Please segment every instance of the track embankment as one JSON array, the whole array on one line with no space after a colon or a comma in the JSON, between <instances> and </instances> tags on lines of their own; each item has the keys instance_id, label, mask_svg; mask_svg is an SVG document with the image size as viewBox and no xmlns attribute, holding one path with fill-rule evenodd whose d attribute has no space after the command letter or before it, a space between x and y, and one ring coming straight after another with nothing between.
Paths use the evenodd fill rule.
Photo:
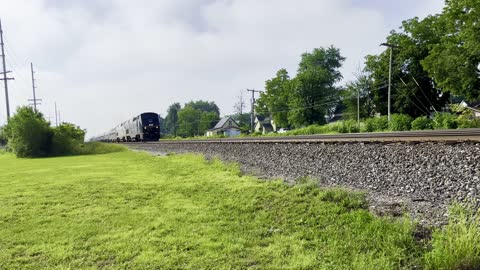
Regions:
<instances>
[{"instance_id":1,"label":"track embankment","mask_svg":"<svg viewBox=\"0 0 480 270\"><path fill-rule=\"evenodd\" d=\"M314 179L322 186L346 187L351 189L367 191L372 205L372 210L380 214L400 215L406 210L422 223L443 223L446 219L446 207L454 201L475 201L480 195L480 136L470 134L460 138L457 133L455 138L447 134L435 135L429 134L430 139L424 136L419 140L409 140L417 137L411 136L404 140L400 137L370 137L368 141L342 141L337 138L321 138L281 137L270 137L264 140L258 139L176 141L170 141L151 143L132 143L127 145L132 149L158 153L198 153L210 158L217 157L225 161L239 163L243 171L267 178L280 178L292 183L297 179L307 177ZM430 138L443 138L438 141Z\"/></svg>"}]
</instances>

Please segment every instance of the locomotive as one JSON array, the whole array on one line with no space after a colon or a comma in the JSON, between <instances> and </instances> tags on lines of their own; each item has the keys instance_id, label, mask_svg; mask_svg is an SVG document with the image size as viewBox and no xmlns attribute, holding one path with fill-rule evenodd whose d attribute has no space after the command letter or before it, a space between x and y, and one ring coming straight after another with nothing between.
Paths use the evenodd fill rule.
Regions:
<instances>
[{"instance_id":1,"label":"locomotive","mask_svg":"<svg viewBox=\"0 0 480 270\"><path fill-rule=\"evenodd\" d=\"M112 129L106 133L100 136L92 138L91 141L114 142L128 142L151 141L158 141L160 138L160 119L158 114L151 112L146 112L132 118L124 122Z\"/></svg>"}]
</instances>

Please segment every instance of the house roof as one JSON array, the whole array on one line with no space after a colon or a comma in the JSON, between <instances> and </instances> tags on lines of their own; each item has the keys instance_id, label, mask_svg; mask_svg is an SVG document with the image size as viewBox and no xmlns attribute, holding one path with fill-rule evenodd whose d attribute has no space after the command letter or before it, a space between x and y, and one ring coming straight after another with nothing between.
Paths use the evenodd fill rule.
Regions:
<instances>
[{"instance_id":1,"label":"house roof","mask_svg":"<svg viewBox=\"0 0 480 270\"><path fill-rule=\"evenodd\" d=\"M215 127L209 130L216 130L224 128L224 125L230 120L237 125L239 125L229 116L225 117L224 117L214 126ZM240 129L239 128L235 126L230 126L238 129ZM225 129L229 128L231 127L227 127Z\"/></svg>"},{"instance_id":2,"label":"house roof","mask_svg":"<svg viewBox=\"0 0 480 270\"><path fill-rule=\"evenodd\" d=\"M223 127L230 117L225 117L223 118L217 123L213 129L219 129Z\"/></svg>"},{"instance_id":3,"label":"house roof","mask_svg":"<svg viewBox=\"0 0 480 270\"><path fill-rule=\"evenodd\" d=\"M258 121L263 122L264 121L266 117L260 115L256 115L256 117Z\"/></svg>"},{"instance_id":4,"label":"house roof","mask_svg":"<svg viewBox=\"0 0 480 270\"><path fill-rule=\"evenodd\" d=\"M462 102L466 104L466 106L470 107L471 108L479 108L480 106L480 100L475 101L471 102L470 102L463 100Z\"/></svg>"},{"instance_id":5,"label":"house roof","mask_svg":"<svg viewBox=\"0 0 480 270\"><path fill-rule=\"evenodd\" d=\"M259 115L256 116L257 121L263 124L270 124L271 122L271 117L266 117Z\"/></svg>"}]
</instances>

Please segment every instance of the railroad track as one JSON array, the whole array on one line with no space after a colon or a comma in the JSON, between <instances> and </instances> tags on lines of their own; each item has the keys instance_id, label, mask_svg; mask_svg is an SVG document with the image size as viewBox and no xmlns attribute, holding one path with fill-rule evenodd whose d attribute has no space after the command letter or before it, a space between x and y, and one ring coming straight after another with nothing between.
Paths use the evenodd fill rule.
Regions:
<instances>
[{"instance_id":1,"label":"railroad track","mask_svg":"<svg viewBox=\"0 0 480 270\"><path fill-rule=\"evenodd\" d=\"M148 142L153 144L174 143L286 143L331 142L329 143L342 142L346 143L349 142L380 142L384 143L401 142L417 143L422 142L440 142L451 143L474 142L480 142L480 128L472 129L444 130L430 130L418 131L396 132L368 133L333 134L331 135L310 135L288 136L273 136L251 137L233 138L211 139L174 140L161 140L158 142Z\"/></svg>"}]
</instances>

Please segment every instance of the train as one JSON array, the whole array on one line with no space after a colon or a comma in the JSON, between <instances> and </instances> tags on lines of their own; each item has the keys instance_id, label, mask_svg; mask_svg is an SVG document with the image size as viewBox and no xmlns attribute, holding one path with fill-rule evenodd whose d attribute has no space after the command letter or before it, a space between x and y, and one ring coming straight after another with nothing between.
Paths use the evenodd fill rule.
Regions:
<instances>
[{"instance_id":1,"label":"train","mask_svg":"<svg viewBox=\"0 0 480 270\"><path fill-rule=\"evenodd\" d=\"M145 112L130 119L120 124L114 128L103 134L97 137L93 137L90 141L108 142L133 142L156 141L160 140L160 119L159 114L151 112Z\"/></svg>"}]
</instances>

